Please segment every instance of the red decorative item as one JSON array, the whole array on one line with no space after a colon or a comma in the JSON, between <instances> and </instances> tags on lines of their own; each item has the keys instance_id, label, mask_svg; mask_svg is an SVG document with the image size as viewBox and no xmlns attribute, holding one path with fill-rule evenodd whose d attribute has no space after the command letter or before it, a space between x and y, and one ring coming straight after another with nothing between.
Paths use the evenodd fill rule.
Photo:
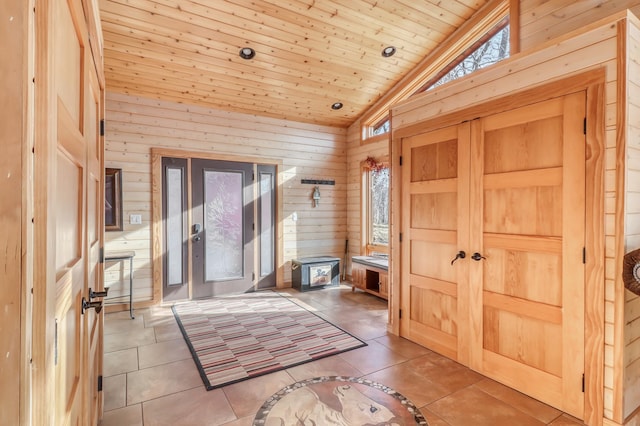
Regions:
<instances>
[{"instance_id":1,"label":"red decorative item","mask_svg":"<svg viewBox=\"0 0 640 426\"><path fill-rule=\"evenodd\" d=\"M374 157L368 156L365 161L366 166L371 170L378 172L388 167L383 163L377 161Z\"/></svg>"}]
</instances>

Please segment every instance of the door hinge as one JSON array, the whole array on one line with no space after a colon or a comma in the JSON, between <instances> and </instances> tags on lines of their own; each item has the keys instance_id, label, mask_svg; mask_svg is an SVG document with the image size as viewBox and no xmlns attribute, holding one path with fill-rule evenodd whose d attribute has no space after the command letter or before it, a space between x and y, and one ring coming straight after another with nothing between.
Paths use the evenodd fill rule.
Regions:
<instances>
[{"instance_id":1,"label":"door hinge","mask_svg":"<svg viewBox=\"0 0 640 426\"><path fill-rule=\"evenodd\" d=\"M254 271L252 274L252 281L255 281L256 276Z\"/></svg>"},{"instance_id":2,"label":"door hinge","mask_svg":"<svg viewBox=\"0 0 640 426\"><path fill-rule=\"evenodd\" d=\"M102 119L100 121L100 136L105 136L105 121L106 120Z\"/></svg>"},{"instance_id":3,"label":"door hinge","mask_svg":"<svg viewBox=\"0 0 640 426\"><path fill-rule=\"evenodd\" d=\"M585 116L583 123L583 132L585 136L587 133L587 120Z\"/></svg>"},{"instance_id":4,"label":"door hinge","mask_svg":"<svg viewBox=\"0 0 640 426\"><path fill-rule=\"evenodd\" d=\"M399 158L399 165L402 166L403 164L403 158L401 155Z\"/></svg>"},{"instance_id":5,"label":"door hinge","mask_svg":"<svg viewBox=\"0 0 640 426\"><path fill-rule=\"evenodd\" d=\"M252 230L255 230L255 223L252 223Z\"/></svg>"},{"instance_id":6,"label":"door hinge","mask_svg":"<svg viewBox=\"0 0 640 426\"><path fill-rule=\"evenodd\" d=\"M101 374L97 379L97 391L100 392L103 390L103 377Z\"/></svg>"},{"instance_id":7,"label":"door hinge","mask_svg":"<svg viewBox=\"0 0 640 426\"><path fill-rule=\"evenodd\" d=\"M252 181L255 181L255 172L252 172Z\"/></svg>"},{"instance_id":8,"label":"door hinge","mask_svg":"<svg viewBox=\"0 0 640 426\"><path fill-rule=\"evenodd\" d=\"M104 247L100 247L99 252L99 263L104 263Z\"/></svg>"},{"instance_id":9,"label":"door hinge","mask_svg":"<svg viewBox=\"0 0 640 426\"><path fill-rule=\"evenodd\" d=\"M58 362L58 321L56 317L54 327L54 366L57 366Z\"/></svg>"},{"instance_id":10,"label":"door hinge","mask_svg":"<svg viewBox=\"0 0 640 426\"><path fill-rule=\"evenodd\" d=\"M403 234L401 232L399 235L399 242L402 242L403 238Z\"/></svg>"},{"instance_id":11,"label":"door hinge","mask_svg":"<svg viewBox=\"0 0 640 426\"><path fill-rule=\"evenodd\" d=\"M582 379L582 391L584 394L585 390L585 375L583 372Z\"/></svg>"},{"instance_id":12,"label":"door hinge","mask_svg":"<svg viewBox=\"0 0 640 426\"><path fill-rule=\"evenodd\" d=\"M586 264L586 247L583 247L582 260L583 264Z\"/></svg>"},{"instance_id":13,"label":"door hinge","mask_svg":"<svg viewBox=\"0 0 640 426\"><path fill-rule=\"evenodd\" d=\"M399 312L399 319L402 319L402 309L400 309Z\"/></svg>"}]
</instances>

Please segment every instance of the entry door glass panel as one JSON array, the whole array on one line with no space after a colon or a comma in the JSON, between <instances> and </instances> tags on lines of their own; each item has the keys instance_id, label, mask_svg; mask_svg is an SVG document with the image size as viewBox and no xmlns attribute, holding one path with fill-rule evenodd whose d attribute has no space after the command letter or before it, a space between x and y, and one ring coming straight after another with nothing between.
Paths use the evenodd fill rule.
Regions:
<instances>
[{"instance_id":1,"label":"entry door glass panel","mask_svg":"<svg viewBox=\"0 0 640 426\"><path fill-rule=\"evenodd\" d=\"M260 220L261 224L269 224L260 230L260 273L261 277L270 274L273 270L273 229L270 225L273 220L272 214L270 206L272 203L273 193L272 189L273 183L273 178L272 174L264 173L260 173L260 199L262 206L260 213Z\"/></svg>"},{"instance_id":2,"label":"entry door glass panel","mask_svg":"<svg viewBox=\"0 0 640 426\"><path fill-rule=\"evenodd\" d=\"M254 219L253 164L237 162L197 159L192 159L192 226L191 233L192 255L192 296L196 298L254 291Z\"/></svg>"},{"instance_id":3,"label":"entry door glass panel","mask_svg":"<svg viewBox=\"0 0 640 426\"><path fill-rule=\"evenodd\" d=\"M205 256L205 281L236 279L243 277L243 251L244 247L243 236L243 175L241 171L204 171L204 188L205 198L204 202Z\"/></svg>"},{"instance_id":4,"label":"entry door glass panel","mask_svg":"<svg viewBox=\"0 0 640 426\"><path fill-rule=\"evenodd\" d=\"M167 285L177 285L183 283L183 247L184 239L183 230L184 226L183 213L183 177L182 168L166 168L166 177L167 187L166 191L167 199L166 231L167 241Z\"/></svg>"},{"instance_id":5,"label":"entry door glass panel","mask_svg":"<svg viewBox=\"0 0 640 426\"><path fill-rule=\"evenodd\" d=\"M276 180L276 167L272 165L258 165L258 197L257 201L258 219L258 235L257 233L259 248L259 271L258 288L264 288L275 287L276 283L275 264L275 214L276 192L275 188Z\"/></svg>"},{"instance_id":6,"label":"entry door glass panel","mask_svg":"<svg viewBox=\"0 0 640 426\"><path fill-rule=\"evenodd\" d=\"M187 209L187 160L179 158L162 158L163 172L163 195L164 243L163 266L163 300L176 300L188 298L188 254Z\"/></svg>"}]
</instances>

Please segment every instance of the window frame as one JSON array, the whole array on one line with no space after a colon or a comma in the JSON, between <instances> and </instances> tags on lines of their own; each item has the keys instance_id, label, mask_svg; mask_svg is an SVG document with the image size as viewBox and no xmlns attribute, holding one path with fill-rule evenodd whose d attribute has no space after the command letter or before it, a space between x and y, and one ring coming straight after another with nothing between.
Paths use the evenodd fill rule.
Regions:
<instances>
[{"instance_id":1,"label":"window frame","mask_svg":"<svg viewBox=\"0 0 640 426\"><path fill-rule=\"evenodd\" d=\"M372 129L379 125L387 119L391 119L390 114L393 105L414 95L421 92L427 82L432 79L444 69L450 67L452 63L460 60L460 56L479 41L486 37L488 33L494 31L499 24L506 19L510 27L510 57L519 52L519 35L520 17L519 2L515 0L495 0L488 3L465 23L437 48L421 61L416 68L412 71L395 86L361 117L360 145L374 143L379 136L391 134L392 128L388 133L372 136Z\"/></svg>"},{"instance_id":2,"label":"window frame","mask_svg":"<svg viewBox=\"0 0 640 426\"><path fill-rule=\"evenodd\" d=\"M367 165L366 161L362 161L360 165L361 186L360 190L361 196L360 200L361 208L361 244L360 255L370 255L374 252L386 254L388 256L390 252L390 244L384 245L372 243L372 227L370 215L372 210L371 205L371 179L370 174L372 170L370 166ZM384 156L378 162L389 170L389 176L391 182L391 170L389 156ZM390 194L391 185L389 185L388 190ZM380 136L388 137L387 133ZM389 215L391 211L391 207L389 204Z\"/></svg>"}]
</instances>

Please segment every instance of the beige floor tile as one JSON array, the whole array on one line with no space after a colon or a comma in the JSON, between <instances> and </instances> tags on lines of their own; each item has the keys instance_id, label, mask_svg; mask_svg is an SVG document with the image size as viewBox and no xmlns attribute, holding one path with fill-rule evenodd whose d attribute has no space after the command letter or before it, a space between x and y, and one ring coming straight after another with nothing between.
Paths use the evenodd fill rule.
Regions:
<instances>
[{"instance_id":1,"label":"beige floor tile","mask_svg":"<svg viewBox=\"0 0 640 426\"><path fill-rule=\"evenodd\" d=\"M105 353L103 360L103 373L105 377L116 375L138 370L138 348L131 348L118 351Z\"/></svg>"},{"instance_id":2,"label":"beige floor tile","mask_svg":"<svg viewBox=\"0 0 640 426\"><path fill-rule=\"evenodd\" d=\"M234 384L221 388L226 396L234 411L239 418L250 416L254 416L257 411L267 399L281 389L296 382L289 374L284 371L280 371L274 373L252 379Z\"/></svg>"},{"instance_id":3,"label":"beige floor tile","mask_svg":"<svg viewBox=\"0 0 640 426\"><path fill-rule=\"evenodd\" d=\"M386 335L387 334L385 322L370 317L350 318L345 315L345 318L338 319L334 319L329 316L326 319L330 322L362 340L369 341Z\"/></svg>"},{"instance_id":4,"label":"beige floor tile","mask_svg":"<svg viewBox=\"0 0 640 426\"><path fill-rule=\"evenodd\" d=\"M125 373L116 376L104 377L103 382L104 404L104 412L124 407L126 406L126 394L127 396L126 377Z\"/></svg>"},{"instance_id":5,"label":"beige floor tile","mask_svg":"<svg viewBox=\"0 0 640 426\"><path fill-rule=\"evenodd\" d=\"M452 393L458 390L483 380L483 376L456 362L433 352L430 352L420 357L412 359L406 363L406 367L412 369L416 374L429 380L447 391L447 393Z\"/></svg>"},{"instance_id":6,"label":"beige floor tile","mask_svg":"<svg viewBox=\"0 0 640 426\"><path fill-rule=\"evenodd\" d=\"M221 389L217 389L207 392L204 386L149 401L143 403L143 410L145 426L172 426L176 425L187 426L217 426L235 420L236 417Z\"/></svg>"},{"instance_id":7,"label":"beige floor tile","mask_svg":"<svg viewBox=\"0 0 640 426\"><path fill-rule=\"evenodd\" d=\"M387 347L382 345L374 340L367 342L368 346L341 353L339 357L343 359L350 364L365 374L369 374L403 362L407 360L407 358L391 350Z\"/></svg>"},{"instance_id":8,"label":"beige floor tile","mask_svg":"<svg viewBox=\"0 0 640 426\"><path fill-rule=\"evenodd\" d=\"M204 386L197 368L192 359L188 359L145 369L127 374L127 404L129 405L153 399L200 386Z\"/></svg>"},{"instance_id":9,"label":"beige floor tile","mask_svg":"<svg viewBox=\"0 0 640 426\"><path fill-rule=\"evenodd\" d=\"M316 377L329 376L337 376L358 377L362 376L363 373L353 366L346 362L338 356L332 356L287 369L287 372L297 381L303 380Z\"/></svg>"},{"instance_id":10,"label":"beige floor tile","mask_svg":"<svg viewBox=\"0 0 640 426\"><path fill-rule=\"evenodd\" d=\"M375 339L375 341L387 347L393 351L409 359L415 358L431 352L430 350L408 340L391 334L386 335Z\"/></svg>"},{"instance_id":11,"label":"beige floor tile","mask_svg":"<svg viewBox=\"0 0 640 426\"><path fill-rule=\"evenodd\" d=\"M249 416L232 421L224 424L224 426L253 426L253 421L255 416L251 415L253 416Z\"/></svg>"},{"instance_id":12,"label":"beige floor tile","mask_svg":"<svg viewBox=\"0 0 640 426\"><path fill-rule=\"evenodd\" d=\"M144 329L144 322L143 317L139 316L134 319L130 319L128 310L125 312L110 313L105 315L105 321L104 334L107 335L119 333L128 332L136 328L140 329Z\"/></svg>"},{"instance_id":13,"label":"beige floor tile","mask_svg":"<svg viewBox=\"0 0 640 426\"><path fill-rule=\"evenodd\" d=\"M173 312L169 306L158 306L149 308L149 312L144 316L144 326L148 328L151 327L162 326L176 324L175 316L174 316Z\"/></svg>"},{"instance_id":14,"label":"beige floor tile","mask_svg":"<svg viewBox=\"0 0 640 426\"><path fill-rule=\"evenodd\" d=\"M498 399L541 421L546 424L559 417L562 413L558 410L530 397L490 379L484 379L474 385L481 390Z\"/></svg>"},{"instance_id":15,"label":"beige floor tile","mask_svg":"<svg viewBox=\"0 0 640 426\"><path fill-rule=\"evenodd\" d=\"M185 359L192 359L192 356L183 338L180 339L151 344L138 347L139 357L139 365L141 370L147 368Z\"/></svg>"},{"instance_id":16,"label":"beige floor tile","mask_svg":"<svg viewBox=\"0 0 640 426\"><path fill-rule=\"evenodd\" d=\"M438 416L433 413L425 407L421 407L420 411L423 415L427 421L428 425L429 426L451 426L447 422Z\"/></svg>"},{"instance_id":17,"label":"beige floor tile","mask_svg":"<svg viewBox=\"0 0 640 426\"><path fill-rule=\"evenodd\" d=\"M397 365L365 376L365 377L378 383L383 384L392 388L410 400L415 405L420 407L432 402L449 394L447 390L432 382L417 373L405 363Z\"/></svg>"},{"instance_id":18,"label":"beige floor tile","mask_svg":"<svg viewBox=\"0 0 640 426\"><path fill-rule=\"evenodd\" d=\"M135 405L129 406L119 409L107 412L105 412L102 420L99 426L143 426L143 421L141 405L137 404Z\"/></svg>"},{"instance_id":19,"label":"beige floor tile","mask_svg":"<svg viewBox=\"0 0 640 426\"><path fill-rule=\"evenodd\" d=\"M302 293L293 289L286 289L286 295L321 317L366 341L370 346L207 392L204 387L170 307L155 307L136 310L136 320L129 319L128 311L110 314L105 316L105 335L104 382L105 414L102 426L144 425L173 424L177 425L224 424L228 426L250 426L259 407L274 393L298 380L330 375L365 377L393 388L419 406L431 426L489 425L493 426L512 425L524 426L546 424L557 426L584 426L580 421L480 375L455 362L411 342L386 333L387 302L362 291L351 292L350 287L340 287Z\"/></svg>"},{"instance_id":20,"label":"beige floor tile","mask_svg":"<svg viewBox=\"0 0 640 426\"><path fill-rule=\"evenodd\" d=\"M159 342L178 339L184 339L181 331L177 323L167 325L157 326L153 327L155 328L156 341Z\"/></svg>"},{"instance_id":21,"label":"beige floor tile","mask_svg":"<svg viewBox=\"0 0 640 426\"><path fill-rule=\"evenodd\" d=\"M104 335L104 353L117 351L129 348L134 348L140 345L155 343L155 334L153 329L136 328L126 332Z\"/></svg>"},{"instance_id":22,"label":"beige floor tile","mask_svg":"<svg viewBox=\"0 0 640 426\"><path fill-rule=\"evenodd\" d=\"M471 386L456 392L428 405L428 410L446 421L452 426L466 426L470 425L479 426L516 425L521 426L537 426L544 425L544 423L493 397L475 387Z\"/></svg>"},{"instance_id":23,"label":"beige floor tile","mask_svg":"<svg viewBox=\"0 0 640 426\"><path fill-rule=\"evenodd\" d=\"M555 426L584 426L583 422L567 414L563 414L557 418L548 425Z\"/></svg>"}]
</instances>

